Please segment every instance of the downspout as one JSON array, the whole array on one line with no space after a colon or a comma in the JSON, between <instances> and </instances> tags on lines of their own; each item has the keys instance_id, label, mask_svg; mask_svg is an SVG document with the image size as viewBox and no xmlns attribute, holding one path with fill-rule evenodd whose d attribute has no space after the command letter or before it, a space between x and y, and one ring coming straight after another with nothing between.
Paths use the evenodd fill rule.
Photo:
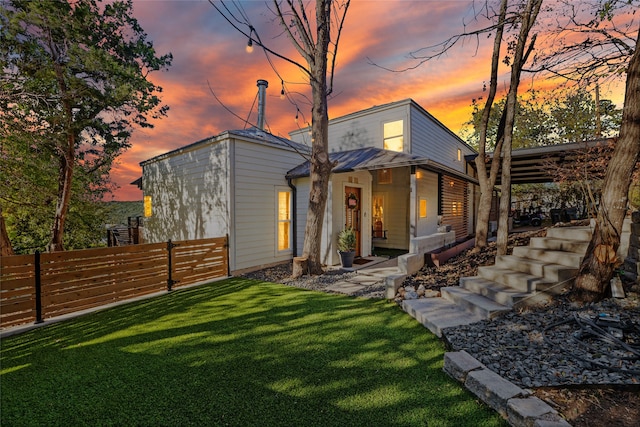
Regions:
<instances>
[{"instance_id":1,"label":"downspout","mask_svg":"<svg viewBox=\"0 0 640 427\"><path fill-rule=\"evenodd\" d=\"M293 257L297 256L297 190L296 186L292 183L292 179L287 177L287 185L291 188L292 192L292 203L293 207L292 212L292 227L293 231L292 236L292 247Z\"/></svg>"}]
</instances>

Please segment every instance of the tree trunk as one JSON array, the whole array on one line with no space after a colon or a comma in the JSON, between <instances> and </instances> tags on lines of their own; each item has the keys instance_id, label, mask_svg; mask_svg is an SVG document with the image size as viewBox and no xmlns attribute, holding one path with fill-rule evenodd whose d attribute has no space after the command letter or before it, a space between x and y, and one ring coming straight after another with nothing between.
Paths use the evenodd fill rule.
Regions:
<instances>
[{"instance_id":1,"label":"tree trunk","mask_svg":"<svg viewBox=\"0 0 640 427\"><path fill-rule=\"evenodd\" d=\"M57 197L55 215L51 233L51 240L48 247L49 252L64 251L63 240L64 228L70 200L73 171L73 166L74 162L73 157L74 146L72 137L70 137L71 141L69 142L70 146L69 151L60 157L58 189L58 193Z\"/></svg>"},{"instance_id":2,"label":"tree trunk","mask_svg":"<svg viewBox=\"0 0 640 427\"><path fill-rule=\"evenodd\" d=\"M11 242L7 233L6 226L2 212L2 208L0 205L0 256L7 256L14 255L14 253Z\"/></svg>"},{"instance_id":3,"label":"tree trunk","mask_svg":"<svg viewBox=\"0 0 640 427\"><path fill-rule=\"evenodd\" d=\"M48 247L49 252L64 251L63 243L64 229L66 218L68 211L71 193L75 155L75 145L76 139L73 126L73 118L72 105L69 99L69 93L62 67L58 64L54 65L56 77L62 100L63 111L65 115L66 145L60 151L58 156L59 162L58 190L54 220L51 233L51 240Z\"/></svg>"},{"instance_id":4,"label":"tree trunk","mask_svg":"<svg viewBox=\"0 0 640 427\"><path fill-rule=\"evenodd\" d=\"M486 160L486 151L487 133L490 115L491 110L497 89L497 78L500 55L500 50L504 27L507 5L507 0L502 0L492 55L491 77L490 82L489 92L482 116L480 126L479 154L475 161L477 170L480 190L476 227L475 248L483 248L487 246L489 227L489 220L493 195L493 188L495 184L499 162L499 157L492 159L490 175L487 175ZM501 146L501 142L497 140L495 153L500 153Z\"/></svg>"},{"instance_id":5,"label":"tree trunk","mask_svg":"<svg viewBox=\"0 0 640 427\"><path fill-rule=\"evenodd\" d=\"M322 274L321 249L323 225L330 177L333 166L329 160L328 143L328 136L327 67L327 55L330 38L331 1L318 0L316 4L316 18L318 23L317 36L317 41L310 66L312 74L310 83L312 88L312 152L310 162L310 176L311 184L302 257L307 259L307 267L310 274ZM300 277L304 272L301 265L294 263L292 277Z\"/></svg>"},{"instance_id":6,"label":"tree trunk","mask_svg":"<svg viewBox=\"0 0 640 427\"><path fill-rule=\"evenodd\" d=\"M522 69L535 43L535 34L532 39L527 49L527 42L529 38L529 34L535 22L542 4L542 0L529 0L521 19L521 26L513 58L509 91L505 108L504 142L502 149L502 167L500 213L497 241L497 255L505 255L507 250L509 227L509 215L511 208L511 155L516 106L517 102L517 93Z\"/></svg>"},{"instance_id":7,"label":"tree trunk","mask_svg":"<svg viewBox=\"0 0 640 427\"><path fill-rule=\"evenodd\" d=\"M598 211L594 233L574 286L574 294L580 301L597 301L604 297L618 261L615 255L620 244L620 236L627 209L628 194L632 176L636 164L640 159L640 33L628 68L622 122L618 139L604 179L601 199Z\"/></svg>"}]
</instances>

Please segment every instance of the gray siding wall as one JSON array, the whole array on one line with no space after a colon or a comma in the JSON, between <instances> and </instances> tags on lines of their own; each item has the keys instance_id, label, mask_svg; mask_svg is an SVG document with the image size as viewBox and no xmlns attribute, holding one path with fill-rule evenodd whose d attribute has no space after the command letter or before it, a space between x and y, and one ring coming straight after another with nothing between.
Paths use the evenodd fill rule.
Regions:
<instances>
[{"instance_id":1,"label":"gray siding wall","mask_svg":"<svg viewBox=\"0 0 640 427\"><path fill-rule=\"evenodd\" d=\"M290 191L285 178L286 172L304 161L300 155L291 151L270 147L255 143L235 140L234 160L235 170L233 214L234 246L236 264L233 269L238 270L270 264L291 259L293 255L291 250L277 251L277 191Z\"/></svg>"},{"instance_id":2,"label":"gray siding wall","mask_svg":"<svg viewBox=\"0 0 640 427\"><path fill-rule=\"evenodd\" d=\"M460 172L466 172L464 156L474 152L456 136L444 126L428 117L416 106L412 106L411 113L411 154L421 157L426 157ZM457 158L457 150L460 149L462 156L459 162Z\"/></svg>"},{"instance_id":3,"label":"gray siding wall","mask_svg":"<svg viewBox=\"0 0 640 427\"><path fill-rule=\"evenodd\" d=\"M436 233L438 226L438 175L435 173L419 170L420 178L417 179L418 183L417 187L418 195L416 204L417 206L417 236L424 236ZM427 200L427 218L419 218L419 200L423 198Z\"/></svg>"},{"instance_id":4,"label":"gray siding wall","mask_svg":"<svg viewBox=\"0 0 640 427\"><path fill-rule=\"evenodd\" d=\"M229 205L229 171L228 156L229 146L228 141L216 142L212 139L211 143L202 145L195 149L161 159L143 166L143 187L145 196L151 196L152 204L152 216L145 219L145 242L159 242L169 240L181 240L223 236L230 232L228 215Z\"/></svg>"},{"instance_id":5,"label":"gray siding wall","mask_svg":"<svg viewBox=\"0 0 640 427\"><path fill-rule=\"evenodd\" d=\"M409 245L409 223L410 167L392 168L392 182L389 184L379 184L377 178L377 174L373 173L373 194L382 194L385 198L384 228L387 230L387 240L376 240L374 244L378 247L400 249L408 249Z\"/></svg>"}]
</instances>

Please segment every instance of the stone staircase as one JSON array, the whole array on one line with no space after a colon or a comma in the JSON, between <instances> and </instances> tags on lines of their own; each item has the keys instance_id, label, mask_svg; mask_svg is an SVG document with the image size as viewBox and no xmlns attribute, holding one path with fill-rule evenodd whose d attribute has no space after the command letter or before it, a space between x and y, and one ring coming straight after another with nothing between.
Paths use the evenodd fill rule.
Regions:
<instances>
[{"instance_id":1,"label":"stone staircase","mask_svg":"<svg viewBox=\"0 0 640 427\"><path fill-rule=\"evenodd\" d=\"M461 278L459 287L446 287L441 289L442 298L434 298L403 301L403 309L410 314L437 335L441 336L442 329L492 318L518 307L541 304L551 299L554 294L559 294L571 285L586 251L592 232L591 227L560 227L547 229L547 237L531 238L529 246L515 247L512 255L497 256L494 265L479 267L477 276Z\"/></svg>"}]
</instances>

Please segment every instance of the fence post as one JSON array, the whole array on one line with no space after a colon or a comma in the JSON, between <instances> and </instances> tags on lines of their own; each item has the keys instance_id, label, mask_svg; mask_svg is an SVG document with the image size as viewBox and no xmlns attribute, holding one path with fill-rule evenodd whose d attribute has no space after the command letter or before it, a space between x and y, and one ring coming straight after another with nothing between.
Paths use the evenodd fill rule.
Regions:
<instances>
[{"instance_id":1,"label":"fence post","mask_svg":"<svg viewBox=\"0 0 640 427\"><path fill-rule=\"evenodd\" d=\"M42 305L41 276L40 255L40 251L36 249L34 256L35 282L35 299L36 319L35 323L38 324L43 322L42 315Z\"/></svg>"},{"instance_id":2,"label":"fence post","mask_svg":"<svg viewBox=\"0 0 640 427\"><path fill-rule=\"evenodd\" d=\"M178 246L178 244L176 244L172 243L171 239L167 242L168 262L168 269L167 290L171 291L174 284L178 282L178 281L173 280L172 257L172 251L174 247Z\"/></svg>"}]
</instances>

